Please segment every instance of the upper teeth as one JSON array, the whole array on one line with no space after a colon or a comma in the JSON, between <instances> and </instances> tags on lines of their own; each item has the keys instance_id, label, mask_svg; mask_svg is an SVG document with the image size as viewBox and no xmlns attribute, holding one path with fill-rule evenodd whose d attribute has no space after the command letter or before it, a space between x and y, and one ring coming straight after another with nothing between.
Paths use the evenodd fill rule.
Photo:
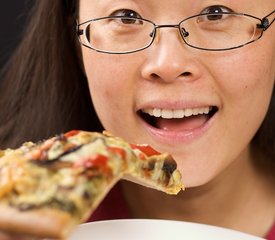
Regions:
<instances>
[{"instance_id":1,"label":"upper teeth","mask_svg":"<svg viewBox=\"0 0 275 240\"><path fill-rule=\"evenodd\" d=\"M203 114L207 114L210 112L211 108L212 107L204 107L202 108L196 108L178 109L161 109L157 108L143 109L142 111L150 115L150 116L166 118L166 119L179 118L188 117L194 115Z\"/></svg>"}]
</instances>

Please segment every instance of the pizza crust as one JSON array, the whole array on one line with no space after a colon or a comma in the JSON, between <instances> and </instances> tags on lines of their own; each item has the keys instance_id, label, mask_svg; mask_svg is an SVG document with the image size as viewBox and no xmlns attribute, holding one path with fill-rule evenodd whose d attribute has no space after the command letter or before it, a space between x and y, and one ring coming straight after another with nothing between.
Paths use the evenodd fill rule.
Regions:
<instances>
[{"instance_id":1,"label":"pizza crust","mask_svg":"<svg viewBox=\"0 0 275 240\"><path fill-rule=\"evenodd\" d=\"M19 236L24 235L43 238L44 237L61 239L68 235L68 234L75 226L77 224L69 213L57 209L53 209L48 208L36 209L25 211L21 211L6 204L1 203L0 208L0 228L4 233L1 235L5 236L4 232L8 233L12 233L14 235L18 234Z\"/></svg>"}]
</instances>

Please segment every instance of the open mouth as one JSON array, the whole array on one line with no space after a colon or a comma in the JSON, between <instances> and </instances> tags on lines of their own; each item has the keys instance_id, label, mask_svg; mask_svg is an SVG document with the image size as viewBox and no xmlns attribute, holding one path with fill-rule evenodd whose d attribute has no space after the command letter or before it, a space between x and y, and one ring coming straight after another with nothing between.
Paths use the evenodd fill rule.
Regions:
<instances>
[{"instance_id":1,"label":"open mouth","mask_svg":"<svg viewBox=\"0 0 275 240\"><path fill-rule=\"evenodd\" d=\"M207 107L180 109L170 110L172 109L162 109L156 108L142 109L138 111L138 114L146 123L155 128L168 131L191 131L201 127L218 112L218 107L214 106L207 106Z\"/></svg>"}]
</instances>

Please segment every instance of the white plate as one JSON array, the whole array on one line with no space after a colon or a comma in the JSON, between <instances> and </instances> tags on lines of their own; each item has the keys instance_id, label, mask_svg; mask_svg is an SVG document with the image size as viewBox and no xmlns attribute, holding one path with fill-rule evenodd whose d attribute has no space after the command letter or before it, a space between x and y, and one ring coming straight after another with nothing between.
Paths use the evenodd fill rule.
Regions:
<instances>
[{"instance_id":1,"label":"white plate","mask_svg":"<svg viewBox=\"0 0 275 240\"><path fill-rule=\"evenodd\" d=\"M176 221L164 220L127 219L123 220L101 221L83 224L78 227L73 233L69 240L258 240L263 239L257 237L236 231L218 227L208 225L193 223Z\"/></svg>"}]
</instances>

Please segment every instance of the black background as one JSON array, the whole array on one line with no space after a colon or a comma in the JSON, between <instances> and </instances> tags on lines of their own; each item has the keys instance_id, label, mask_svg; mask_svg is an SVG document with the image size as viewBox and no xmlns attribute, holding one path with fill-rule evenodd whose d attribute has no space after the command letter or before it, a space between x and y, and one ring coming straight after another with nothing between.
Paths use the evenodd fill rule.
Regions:
<instances>
[{"instance_id":1,"label":"black background","mask_svg":"<svg viewBox=\"0 0 275 240\"><path fill-rule=\"evenodd\" d=\"M10 56L15 49L20 40L22 36L22 32L26 23L27 16L30 10L33 5L35 0L1 0L0 3L0 71L3 66L7 61Z\"/></svg>"}]
</instances>

